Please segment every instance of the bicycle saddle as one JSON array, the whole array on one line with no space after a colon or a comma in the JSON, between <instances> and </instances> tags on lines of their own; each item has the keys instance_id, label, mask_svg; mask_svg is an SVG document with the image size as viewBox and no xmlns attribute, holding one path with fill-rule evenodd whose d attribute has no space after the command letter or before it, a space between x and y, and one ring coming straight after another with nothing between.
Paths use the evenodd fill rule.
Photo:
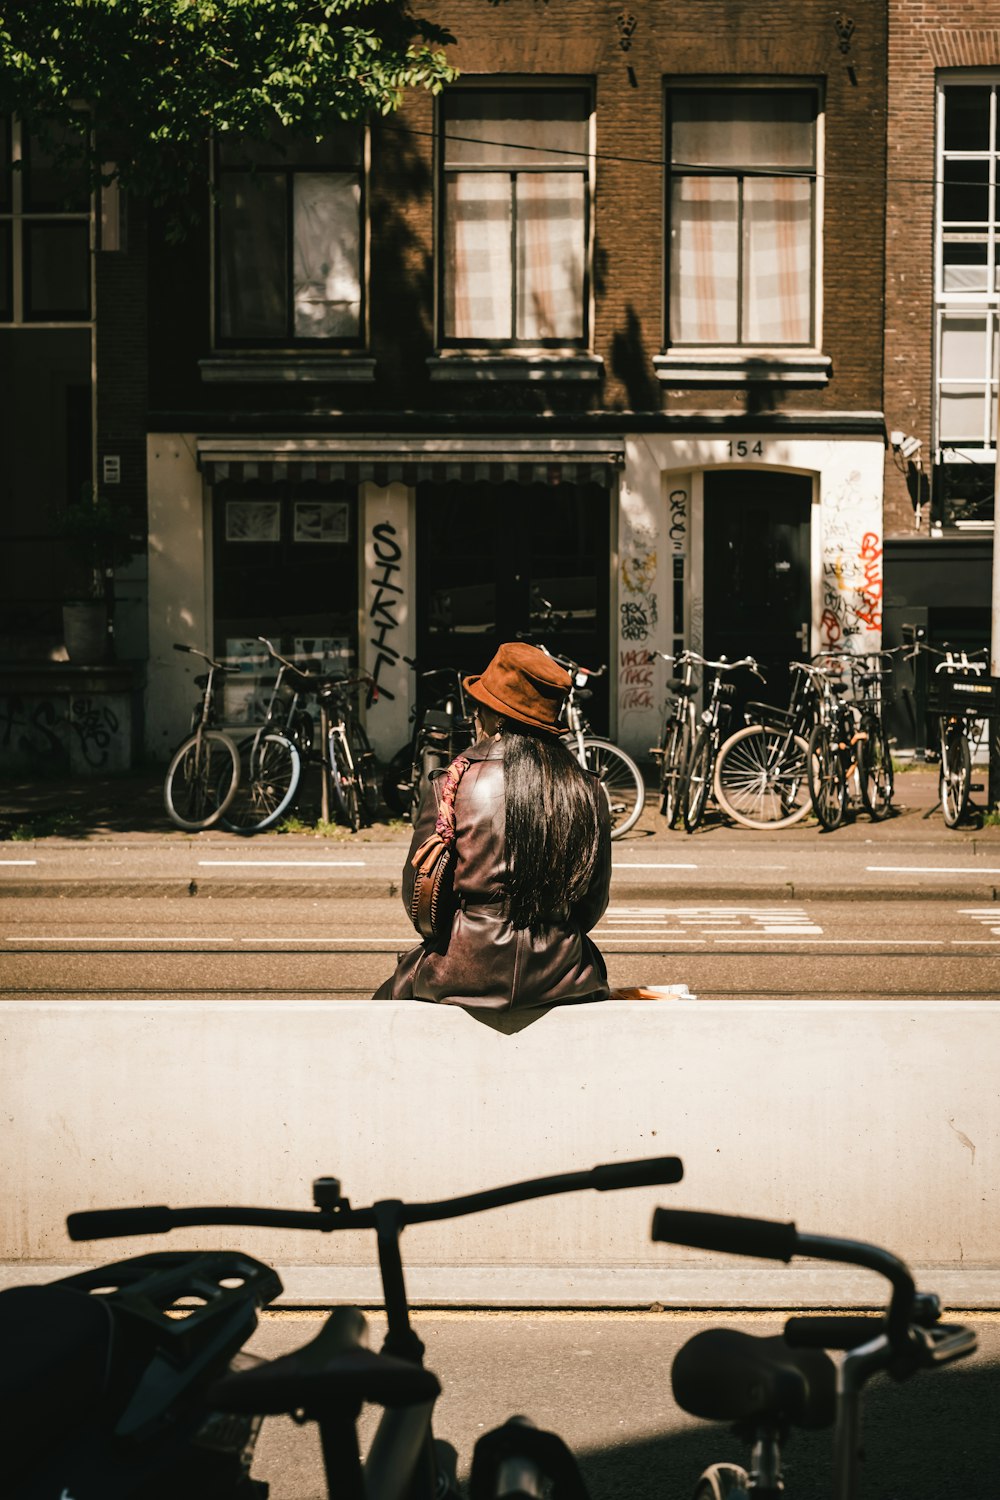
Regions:
<instances>
[{"instance_id":1,"label":"bicycle saddle","mask_svg":"<svg viewBox=\"0 0 1000 1500\"><path fill-rule=\"evenodd\" d=\"M675 678L669 678L667 684L668 690L677 696L689 698L695 696L698 690L694 685L685 682L681 679Z\"/></svg>"},{"instance_id":2,"label":"bicycle saddle","mask_svg":"<svg viewBox=\"0 0 1000 1500\"><path fill-rule=\"evenodd\" d=\"M672 1364L672 1390L677 1403L690 1414L710 1421L788 1422L804 1428L822 1428L832 1425L835 1417L835 1364L823 1350L791 1349L782 1336L760 1337L729 1329L710 1329L697 1334L679 1350Z\"/></svg>"},{"instance_id":3,"label":"bicycle saddle","mask_svg":"<svg viewBox=\"0 0 1000 1500\"><path fill-rule=\"evenodd\" d=\"M364 1316L355 1307L336 1308L313 1340L289 1354L242 1371L231 1373L215 1383L208 1392L209 1403L221 1410L267 1416L303 1410L308 1414L326 1412L333 1406L359 1407L365 1401L388 1407L402 1407L433 1401L440 1392L440 1383L430 1371L408 1361L370 1351L359 1343L366 1326Z\"/></svg>"}]
</instances>

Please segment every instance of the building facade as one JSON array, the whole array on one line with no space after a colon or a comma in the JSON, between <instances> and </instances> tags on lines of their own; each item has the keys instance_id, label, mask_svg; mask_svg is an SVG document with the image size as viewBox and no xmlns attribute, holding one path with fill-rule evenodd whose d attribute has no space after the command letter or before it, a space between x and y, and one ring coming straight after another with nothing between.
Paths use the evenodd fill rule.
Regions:
<instances>
[{"instance_id":1,"label":"building facade","mask_svg":"<svg viewBox=\"0 0 1000 1500\"><path fill-rule=\"evenodd\" d=\"M890 440L886 466L886 644L897 643L906 624L924 630L932 644L980 648L989 644L998 387L998 318L1000 314L1000 271L997 258L998 94L1000 87L1000 42L995 9L982 1L918 4L913 0L889 0L885 413Z\"/></svg>"},{"instance_id":2,"label":"building facade","mask_svg":"<svg viewBox=\"0 0 1000 1500\"><path fill-rule=\"evenodd\" d=\"M142 492L148 516L148 578L138 561L119 583L119 650L144 672L144 750L164 759L186 723L193 695L188 663L171 648L182 640L242 664L225 704L229 720L254 716L265 634L284 652L373 673L381 692L366 710L373 743L386 759L404 742L416 686L409 661L479 671L499 641L526 630L585 666L609 665L595 685L591 721L642 759L656 740L668 667L653 651L757 656L775 703L787 692L787 660L830 646L878 647L882 639L885 424L883 413L887 20L884 3L857 4L848 20L819 5L706 0L681 8L510 0L503 8L456 0L440 16L456 33L460 81L436 99L413 94L398 114L317 142L215 143L213 204L182 246L133 206L126 250L99 255L108 298L97 297L97 469Z\"/></svg>"}]
</instances>

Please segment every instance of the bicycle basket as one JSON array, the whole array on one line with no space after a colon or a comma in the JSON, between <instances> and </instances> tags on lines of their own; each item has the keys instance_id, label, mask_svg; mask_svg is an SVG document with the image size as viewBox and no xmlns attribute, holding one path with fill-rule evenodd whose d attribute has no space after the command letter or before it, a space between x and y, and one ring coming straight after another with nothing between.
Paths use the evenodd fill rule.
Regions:
<instances>
[{"instance_id":1,"label":"bicycle basket","mask_svg":"<svg viewBox=\"0 0 1000 1500\"><path fill-rule=\"evenodd\" d=\"M797 721L796 716L787 710L770 704L754 702L748 702L745 706L745 715L748 722L761 724L765 728L782 732L794 730Z\"/></svg>"},{"instance_id":2,"label":"bicycle basket","mask_svg":"<svg viewBox=\"0 0 1000 1500\"><path fill-rule=\"evenodd\" d=\"M928 685L928 708L930 712L950 714L966 713L977 717L1000 716L1000 678L974 673L935 673Z\"/></svg>"}]
</instances>

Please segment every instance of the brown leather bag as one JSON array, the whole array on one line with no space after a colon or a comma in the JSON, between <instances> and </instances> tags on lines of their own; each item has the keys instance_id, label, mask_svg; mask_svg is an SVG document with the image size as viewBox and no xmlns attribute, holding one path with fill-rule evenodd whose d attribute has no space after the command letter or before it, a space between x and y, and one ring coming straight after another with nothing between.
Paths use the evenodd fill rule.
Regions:
<instances>
[{"instance_id":1,"label":"brown leather bag","mask_svg":"<svg viewBox=\"0 0 1000 1500\"><path fill-rule=\"evenodd\" d=\"M437 803L438 813L435 831L417 848L410 862L415 873L409 912L411 920L419 935L426 941L439 942L447 939L450 934L455 907L454 878L456 861L454 799L458 783L469 763L465 757L458 757L443 775L435 775L431 782Z\"/></svg>"}]
</instances>

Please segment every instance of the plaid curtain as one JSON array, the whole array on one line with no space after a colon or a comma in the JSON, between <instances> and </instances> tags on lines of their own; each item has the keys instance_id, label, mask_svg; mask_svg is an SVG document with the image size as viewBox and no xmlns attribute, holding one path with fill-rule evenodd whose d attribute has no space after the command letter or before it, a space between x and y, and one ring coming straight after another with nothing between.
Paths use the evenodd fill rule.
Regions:
<instances>
[{"instance_id":1,"label":"plaid curtain","mask_svg":"<svg viewBox=\"0 0 1000 1500\"><path fill-rule=\"evenodd\" d=\"M807 181L777 178L747 179L744 184L745 254L745 341L754 344L807 344L811 338L812 273L812 185Z\"/></svg>"},{"instance_id":2,"label":"plaid curtain","mask_svg":"<svg viewBox=\"0 0 1000 1500\"><path fill-rule=\"evenodd\" d=\"M520 339L579 339L583 333L584 237L585 228L584 185L583 176L554 172L518 174L517 183L518 267L518 300L516 336Z\"/></svg>"},{"instance_id":3,"label":"plaid curtain","mask_svg":"<svg viewBox=\"0 0 1000 1500\"><path fill-rule=\"evenodd\" d=\"M510 174L506 173L478 173L453 175L446 181L446 208L444 326L446 336L458 338L508 339L511 328L512 273L510 252L511 224Z\"/></svg>"}]
</instances>

